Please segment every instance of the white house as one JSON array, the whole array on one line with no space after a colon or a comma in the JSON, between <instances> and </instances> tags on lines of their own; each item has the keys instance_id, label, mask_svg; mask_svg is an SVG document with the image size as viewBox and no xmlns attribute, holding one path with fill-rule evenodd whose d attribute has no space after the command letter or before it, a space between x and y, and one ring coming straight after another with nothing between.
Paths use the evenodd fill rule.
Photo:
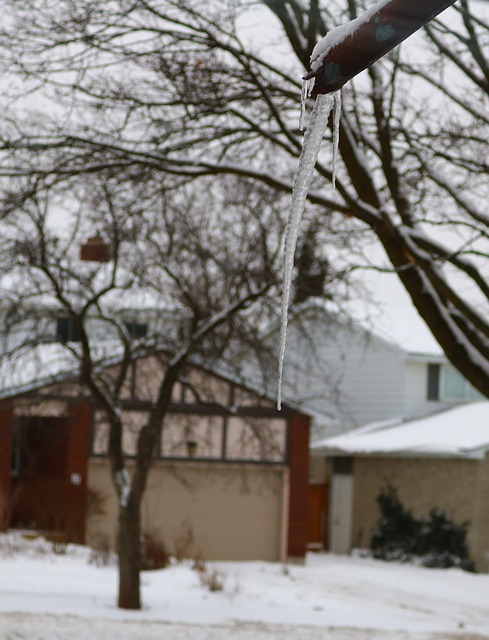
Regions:
<instances>
[{"instance_id":1,"label":"white house","mask_svg":"<svg viewBox=\"0 0 489 640\"><path fill-rule=\"evenodd\" d=\"M373 332L356 323L331 312L324 305L311 302L290 319L288 332L284 371L284 396L292 399L308 409L331 418L321 424L321 416L316 420L314 438L335 435L374 421L395 418L409 419L428 415L462 402L480 399L481 395L465 381L440 353L424 353L407 351L394 341Z\"/></svg>"},{"instance_id":2,"label":"white house","mask_svg":"<svg viewBox=\"0 0 489 640\"><path fill-rule=\"evenodd\" d=\"M394 340L377 334L359 324L331 312L323 305L311 301L292 317L289 323L284 373L284 398L291 398L314 417L312 434L310 480L310 542L313 547L327 548L340 553L348 552L355 543L355 530L352 519L353 515L354 486L351 455L346 453L334 454L332 446L323 443L335 442L334 438L374 422L385 424L399 423L437 414L458 405L479 400L483 397L454 369L440 352L427 353L405 350ZM376 514L377 509L374 500L370 504L371 512Z\"/></svg>"}]
</instances>

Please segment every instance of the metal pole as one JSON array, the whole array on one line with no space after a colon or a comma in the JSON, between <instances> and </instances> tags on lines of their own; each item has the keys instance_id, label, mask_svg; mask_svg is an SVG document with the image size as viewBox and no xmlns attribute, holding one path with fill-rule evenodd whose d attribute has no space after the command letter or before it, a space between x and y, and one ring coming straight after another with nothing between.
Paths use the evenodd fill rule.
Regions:
<instances>
[{"instance_id":1,"label":"metal pole","mask_svg":"<svg viewBox=\"0 0 489 640\"><path fill-rule=\"evenodd\" d=\"M360 16L348 25L343 38L342 34L345 27L338 27L335 31L338 37L333 39L333 44L317 69L307 74L305 78L314 78L315 80L311 95L325 94L338 90L349 80L368 67L427 23L444 10L453 4L457 0L390 0L365 20ZM358 27L354 24L358 20Z\"/></svg>"}]
</instances>

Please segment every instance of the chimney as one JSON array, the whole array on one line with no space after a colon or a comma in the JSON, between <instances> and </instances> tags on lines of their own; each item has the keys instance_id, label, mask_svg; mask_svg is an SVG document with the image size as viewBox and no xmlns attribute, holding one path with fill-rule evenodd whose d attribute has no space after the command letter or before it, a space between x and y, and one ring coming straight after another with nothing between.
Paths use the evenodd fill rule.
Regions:
<instances>
[{"instance_id":1,"label":"chimney","mask_svg":"<svg viewBox=\"0 0 489 640\"><path fill-rule=\"evenodd\" d=\"M111 259L110 245L104 241L102 237L98 236L89 237L81 246L80 251L80 258L82 261L107 262Z\"/></svg>"}]
</instances>

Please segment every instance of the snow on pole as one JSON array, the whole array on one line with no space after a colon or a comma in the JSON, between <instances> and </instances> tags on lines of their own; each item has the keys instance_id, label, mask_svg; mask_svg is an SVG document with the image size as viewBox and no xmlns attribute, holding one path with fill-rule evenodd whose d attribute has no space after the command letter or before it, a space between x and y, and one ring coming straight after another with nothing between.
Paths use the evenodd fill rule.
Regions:
<instances>
[{"instance_id":1,"label":"snow on pole","mask_svg":"<svg viewBox=\"0 0 489 640\"><path fill-rule=\"evenodd\" d=\"M439 14L453 4L456 0L380 0L365 12L350 22L333 29L316 44L311 56L311 71L305 76L305 80L314 79L311 95L327 94L339 90L345 83L364 70Z\"/></svg>"},{"instance_id":2,"label":"snow on pole","mask_svg":"<svg viewBox=\"0 0 489 640\"><path fill-rule=\"evenodd\" d=\"M282 385L288 315L289 300L295 251L302 215L324 133L327 127L329 116L333 107L334 101L333 97L320 95L316 98L315 105L310 118L304 139L298 166L294 182L285 238L283 286L281 320L277 409L281 408Z\"/></svg>"}]
</instances>

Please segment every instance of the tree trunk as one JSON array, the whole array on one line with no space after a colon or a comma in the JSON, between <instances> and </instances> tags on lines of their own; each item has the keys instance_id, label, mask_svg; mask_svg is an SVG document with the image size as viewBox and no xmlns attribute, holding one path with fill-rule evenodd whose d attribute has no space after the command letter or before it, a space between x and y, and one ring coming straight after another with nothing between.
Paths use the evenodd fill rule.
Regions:
<instances>
[{"instance_id":1,"label":"tree trunk","mask_svg":"<svg viewBox=\"0 0 489 640\"><path fill-rule=\"evenodd\" d=\"M141 609L140 582L141 557L140 534L140 500L132 497L126 506L119 505L119 514L118 550L119 558L119 584L118 607L126 609Z\"/></svg>"}]
</instances>

